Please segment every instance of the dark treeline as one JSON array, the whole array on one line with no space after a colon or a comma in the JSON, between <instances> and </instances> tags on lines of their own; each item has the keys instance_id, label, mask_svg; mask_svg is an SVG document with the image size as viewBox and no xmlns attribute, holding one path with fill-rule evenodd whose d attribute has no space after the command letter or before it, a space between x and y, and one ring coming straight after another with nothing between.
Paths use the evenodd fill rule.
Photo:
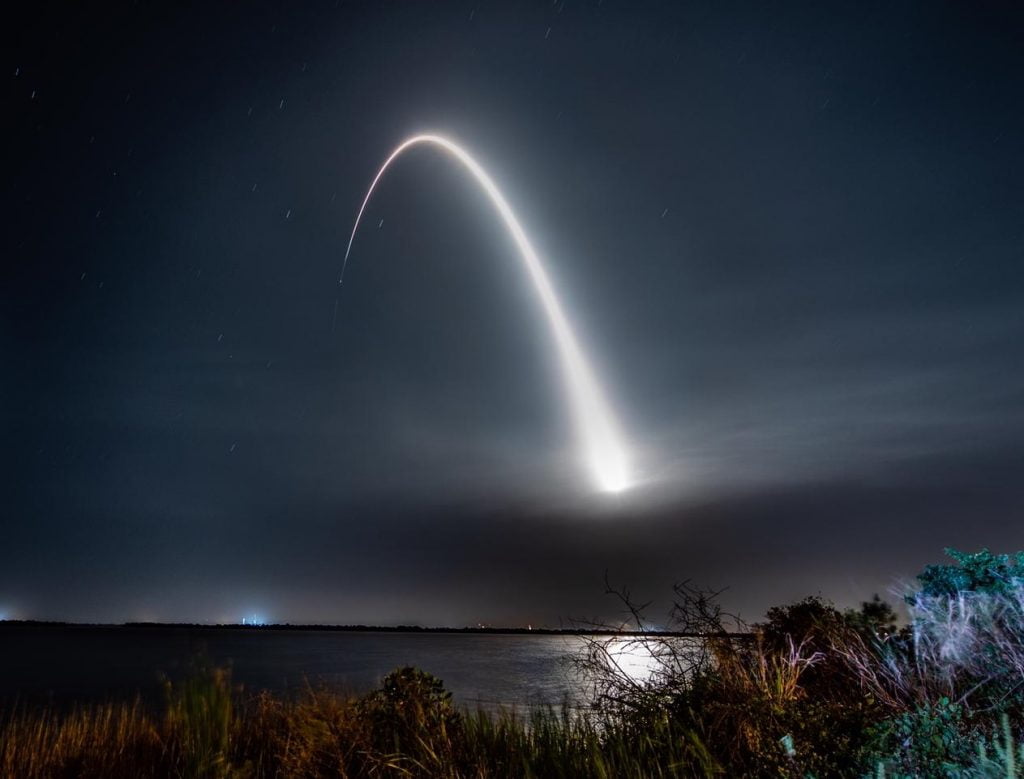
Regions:
<instances>
[{"instance_id":1,"label":"dark treeline","mask_svg":"<svg viewBox=\"0 0 1024 779\"><path fill-rule=\"evenodd\" d=\"M221 631L229 630L252 631L315 631L340 632L473 634L525 635L608 636L659 636L681 638L703 638L700 634L676 631L617 629L605 626L564 628L478 627L460 627L407 625L389 626L273 623L255 625L232 623L197 623L135 622L113 623L86 623L30 619L0 621L0 632L6 627L74 628L116 631L122 629ZM741 639L747 634L740 632L730 634Z\"/></svg>"}]
</instances>

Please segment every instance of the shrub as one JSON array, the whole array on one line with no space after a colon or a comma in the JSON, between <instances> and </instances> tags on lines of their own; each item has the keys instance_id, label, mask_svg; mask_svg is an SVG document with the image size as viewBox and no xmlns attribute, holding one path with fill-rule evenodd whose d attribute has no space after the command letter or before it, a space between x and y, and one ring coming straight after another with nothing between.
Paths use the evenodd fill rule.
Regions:
<instances>
[{"instance_id":1,"label":"shrub","mask_svg":"<svg viewBox=\"0 0 1024 779\"><path fill-rule=\"evenodd\" d=\"M948 767L969 760L975 750L975 741L966 712L962 706L943 698L934 704L926 704L888 719L871 729L871 751L877 755L887 755L883 764L889 776L942 777L948 776Z\"/></svg>"},{"instance_id":2,"label":"shrub","mask_svg":"<svg viewBox=\"0 0 1024 779\"><path fill-rule=\"evenodd\" d=\"M422 771L431 776L440 776L446 769L450 770L450 759L462 738L462 719L442 681L428 673L413 667L402 667L385 676L381 688L361 699L356 712L363 720L373 750L384 755L393 755L395 764L408 764L409 771Z\"/></svg>"},{"instance_id":3,"label":"shrub","mask_svg":"<svg viewBox=\"0 0 1024 779\"><path fill-rule=\"evenodd\" d=\"M947 547L944 552L956 561L957 565L929 565L916 577L920 583L920 590L907 597L911 603L922 597L953 597L968 592L1002 595L1020 590L1021 579L1024 574L1024 552L1019 552L1012 556L1004 554L995 555L984 549L975 553L965 553Z\"/></svg>"},{"instance_id":4,"label":"shrub","mask_svg":"<svg viewBox=\"0 0 1024 779\"><path fill-rule=\"evenodd\" d=\"M1024 702L1021 691L1024 686L1024 579L1018 574L1023 554L1014 555L1015 564L1008 555L993 555L986 550L973 554L946 550L960 565L929 566L919 577L921 589L907 596L913 639L909 668L922 683L924 694L932 703L940 696L948 697L972 709L1019 713Z\"/></svg>"},{"instance_id":5,"label":"shrub","mask_svg":"<svg viewBox=\"0 0 1024 779\"><path fill-rule=\"evenodd\" d=\"M993 736L1001 715L1009 738L1012 721L1019 721L1024 705L1024 600L1023 555L995 555L985 550L971 554L946 549L956 565L928 565L918 577L919 588L906 596L910 621L907 638L890 642L875 668L862 668L861 679L872 677L876 689L887 689L890 716L873 729L875 755L885 755L882 767L900 776L1004 776L990 758L977 751L979 744L1012 757Z\"/></svg>"}]
</instances>

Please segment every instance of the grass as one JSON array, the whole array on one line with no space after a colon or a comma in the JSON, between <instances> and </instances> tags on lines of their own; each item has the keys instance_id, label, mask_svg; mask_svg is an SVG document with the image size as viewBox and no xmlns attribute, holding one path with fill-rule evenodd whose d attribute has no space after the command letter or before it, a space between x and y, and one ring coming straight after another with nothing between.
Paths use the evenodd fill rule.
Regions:
<instances>
[{"instance_id":1,"label":"grass","mask_svg":"<svg viewBox=\"0 0 1024 779\"><path fill-rule=\"evenodd\" d=\"M308 690L300 700L284 700L265 693L247 698L231 687L229 674L223 669L204 669L175 689L169 686L167 704L159 715L137 702L84 707L61 715L45 709L9 713L0 726L0 776L33 779L37 777L523 777L691 777L698 766L702 775L717 775L716 766L693 733L682 732L666 717L641 732L592 717L538 708L525 715L459 711L433 677L413 669L400 669L387 678L383 689L362 697L346 697L322 690ZM387 695L388 683L399 682Z\"/></svg>"},{"instance_id":2,"label":"grass","mask_svg":"<svg viewBox=\"0 0 1024 779\"><path fill-rule=\"evenodd\" d=\"M765 623L748 626L742 640L709 593L679 586L670 622L682 632L706 637L696 644L656 635L594 636L576 664L592 687L594 707L582 712L552 708L494 714L457 708L440 680L414 668L397 669L367 696L346 696L312 688L297 700L246 694L232 685L228 670L201 665L184 682L166 685L165 704L159 711L136 702L81 707L66 713L47 708L0 711L0 777L248 777L415 777L460 778L802 777L1024 779L1024 554L1011 559L983 551L973 555L953 554L956 566L928 566L907 598L911 623L898 630L893 611L877 599L845 613L814 597L769 611ZM650 681L622 673L623 648L654 660ZM640 626L646 620L623 598Z\"/></svg>"},{"instance_id":3,"label":"grass","mask_svg":"<svg viewBox=\"0 0 1024 779\"><path fill-rule=\"evenodd\" d=\"M631 779L651 777L806 776L795 759L802 745L790 736L762 746L775 751L777 759L751 770L721 759L684 718L665 715L638 723L619 716L583 715L564 709L535 709L524 715L509 711L498 714L457 710L435 679L414 669L400 669L386 679L384 688L361 698L310 689L298 700L284 700L265 693L247 697L233 687L224 669L203 669L177 687L168 687L167 703L160 713L137 702L97 705L59 714L47 709L11 711L0 724L0 776L27 779L69 777L207 777L221 779L249 777L515 777ZM934 772L902 771L897 761L877 760L875 769L834 774L897 779L919 776L1018 778L1024 776L1024 745L1016 740L1008 716L1003 715L998 733L992 739L978 739L966 759L957 764L934 764ZM760 667L748 671L744 685L763 678L775 695L791 696L791 675ZM384 690L396 681L390 696Z\"/></svg>"}]
</instances>

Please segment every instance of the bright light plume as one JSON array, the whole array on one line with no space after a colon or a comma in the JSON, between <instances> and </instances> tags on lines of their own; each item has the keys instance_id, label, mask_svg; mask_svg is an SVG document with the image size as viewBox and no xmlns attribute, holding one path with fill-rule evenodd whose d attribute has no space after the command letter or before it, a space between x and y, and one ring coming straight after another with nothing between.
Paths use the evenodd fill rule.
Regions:
<instances>
[{"instance_id":1,"label":"bright light plume","mask_svg":"<svg viewBox=\"0 0 1024 779\"><path fill-rule=\"evenodd\" d=\"M543 306L559 355L565 383L577 430L597 486L604 491L620 492L632 484L626 451L613 416L594 375L582 351L543 266L511 208L493 181L478 163L462 148L446 138L435 135L417 135L402 142L385 161L372 181L358 212L347 247L339 284L342 280L354 239L365 209L378 183L391 163L410 147L421 144L434 145L446 151L466 168L480 185L502 218L518 249L529 276Z\"/></svg>"}]
</instances>

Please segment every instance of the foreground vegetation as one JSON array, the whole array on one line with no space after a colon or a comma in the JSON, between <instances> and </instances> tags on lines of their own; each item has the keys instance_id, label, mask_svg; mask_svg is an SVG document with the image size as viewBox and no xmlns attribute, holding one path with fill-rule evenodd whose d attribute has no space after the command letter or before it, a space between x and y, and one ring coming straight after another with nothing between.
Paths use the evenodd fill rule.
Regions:
<instances>
[{"instance_id":1,"label":"foreground vegetation","mask_svg":"<svg viewBox=\"0 0 1024 779\"><path fill-rule=\"evenodd\" d=\"M1024 557L950 552L956 564L927 567L907 600L910 624L898 629L893 609L877 599L845 613L816 598L770 610L764 623L746 627L722 612L713 594L679 585L671 618L672 630L702 635L700 642L649 634L620 638L595 635L575 664L593 689L594 708L582 713L539 709L526 715L473 713L458 709L439 680L413 668L399 669L386 677L380 689L358 698L311 690L294 702L265 694L244 698L223 669L201 668L187 681L167 688L166 706L158 713L137 702L90 707L61 714L51 711L7 711L0 719L0 776L37 777L521 777L688 777L692 776L881 777L1024 777ZM622 591L616 593L642 628L644 612ZM640 676L626 667L639 658L647 672Z\"/></svg>"}]
</instances>

